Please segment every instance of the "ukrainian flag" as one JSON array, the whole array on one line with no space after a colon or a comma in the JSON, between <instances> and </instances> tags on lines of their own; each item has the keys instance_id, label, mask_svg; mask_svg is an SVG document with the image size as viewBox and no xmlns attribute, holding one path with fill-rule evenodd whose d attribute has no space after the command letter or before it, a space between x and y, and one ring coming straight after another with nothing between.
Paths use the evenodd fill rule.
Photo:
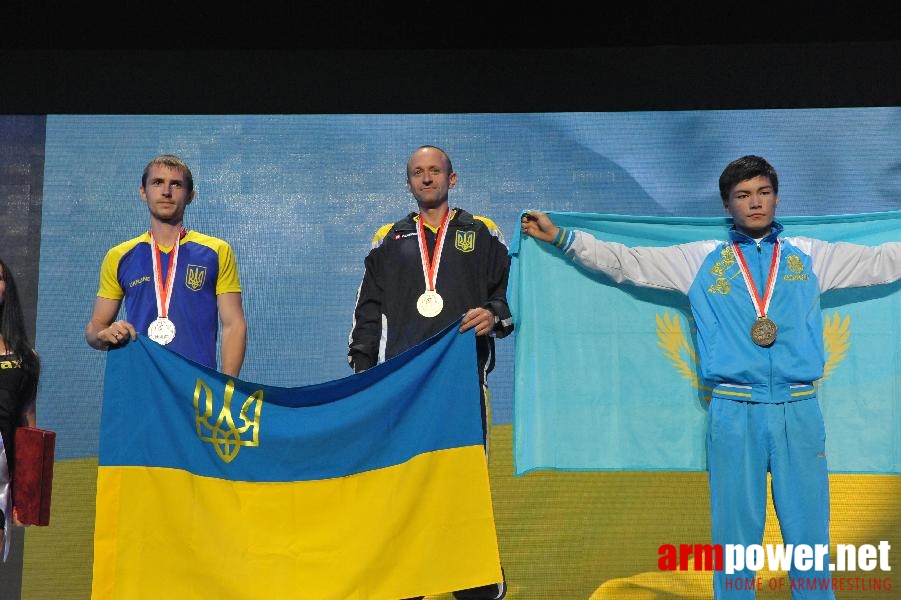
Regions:
<instances>
[{"instance_id":1,"label":"ukrainian flag","mask_svg":"<svg viewBox=\"0 0 901 600\"><path fill-rule=\"evenodd\" d=\"M514 466L517 475L538 469L573 470L652 470L701 471L706 469L705 442L708 403L712 386L700 378L693 323L687 298L681 294L615 283L604 276L581 269L554 246L519 237L511 247L510 301L517 329L514 363ZM831 473L901 474L901 345L901 281L885 285L829 291L820 298L824 319L825 376L815 383L826 427L826 448ZM589 213L549 212L556 225L586 231L599 238L632 246L665 246L705 239L725 239L731 222L724 218L650 217ZM869 245L901 240L901 210L881 213L779 218L787 235Z\"/></svg>"},{"instance_id":2,"label":"ukrainian flag","mask_svg":"<svg viewBox=\"0 0 901 600\"><path fill-rule=\"evenodd\" d=\"M364 373L310 387L282 388L233 379L187 360L144 337L108 353L101 420L92 599L237 599L390 600L462 589L501 581L501 571L482 435L474 333L459 334L457 322L433 338Z\"/></svg>"}]
</instances>

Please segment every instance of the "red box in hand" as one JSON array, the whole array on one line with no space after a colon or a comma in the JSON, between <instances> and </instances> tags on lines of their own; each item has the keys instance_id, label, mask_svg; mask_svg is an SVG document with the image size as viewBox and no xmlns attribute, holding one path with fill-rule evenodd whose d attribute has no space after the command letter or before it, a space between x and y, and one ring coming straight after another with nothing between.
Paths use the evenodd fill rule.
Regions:
<instances>
[{"instance_id":1,"label":"red box in hand","mask_svg":"<svg viewBox=\"0 0 901 600\"><path fill-rule=\"evenodd\" d=\"M12 482L13 502L19 521L25 525L49 526L55 443L56 432L30 427L17 427L15 435L15 462Z\"/></svg>"}]
</instances>

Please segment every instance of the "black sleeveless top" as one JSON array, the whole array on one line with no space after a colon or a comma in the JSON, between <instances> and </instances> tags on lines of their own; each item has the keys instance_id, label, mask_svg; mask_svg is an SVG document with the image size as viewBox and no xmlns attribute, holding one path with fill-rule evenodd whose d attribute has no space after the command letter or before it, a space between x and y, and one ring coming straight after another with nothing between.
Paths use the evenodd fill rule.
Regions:
<instances>
[{"instance_id":1,"label":"black sleeveless top","mask_svg":"<svg viewBox=\"0 0 901 600\"><path fill-rule=\"evenodd\" d=\"M11 476L14 462L14 435L16 426L20 424L22 407L25 401L24 394L26 373L21 361L15 354L0 354L0 432L6 453L9 470Z\"/></svg>"}]
</instances>

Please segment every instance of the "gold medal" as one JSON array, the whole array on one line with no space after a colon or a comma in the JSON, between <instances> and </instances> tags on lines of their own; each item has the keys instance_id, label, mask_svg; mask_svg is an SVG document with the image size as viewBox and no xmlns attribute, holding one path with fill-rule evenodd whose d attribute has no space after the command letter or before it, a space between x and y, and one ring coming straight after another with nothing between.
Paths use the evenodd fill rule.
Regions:
<instances>
[{"instance_id":1,"label":"gold medal","mask_svg":"<svg viewBox=\"0 0 901 600\"><path fill-rule=\"evenodd\" d=\"M753 342L762 347L769 347L775 342L777 334L777 325L770 319L764 316L758 318L751 327L750 334Z\"/></svg>"},{"instance_id":2,"label":"gold medal","mask_svg":"<svg viewBox=\"0 0 901 600\"><path fill-rule=\"evenodd\" d=\"M443 298L435 291L426 291L417 299L417 309L420 314L425 317L430 318L436 317L441 311L443 307Z\"/></svg>"},{"instance_id":3,"label":"gold medal","mask_svg":"<svg viewBox=\"0 0 901 600\"><path fill-rule=\"evenodd\" d=\"M420 254L426 290L417 300L416 306L419 313L425 318L433 318L439 315L443 308L443 298L435 291L437 274L440 262L444 240L446 236L449 221L452 215L450 210L444 216L437 232L434 251L434 257L430 256L426 240L424 219L421 213L417 222L417 229Z\"/></svg>"}]
</instances>

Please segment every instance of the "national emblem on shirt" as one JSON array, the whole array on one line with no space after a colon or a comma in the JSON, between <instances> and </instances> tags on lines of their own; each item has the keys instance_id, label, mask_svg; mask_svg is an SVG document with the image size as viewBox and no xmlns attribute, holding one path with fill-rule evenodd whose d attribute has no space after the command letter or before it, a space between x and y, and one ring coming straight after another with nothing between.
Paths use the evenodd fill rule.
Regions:
<instances>
[{"instance_id":1,"label":"national emblem on shirt","mask_svg":"<svg viewBox=\"0 0 901 600\"><path fill-rule=\"evenodd\" d=\"M189 264L186 271L186 286L193 291L198 291L203 287L206 277L208 267Z\"/></svg>"},{"instance_id":2,"label":"national emblem on shirt","mask_svg":"<svg viewBox=\"0 0 901 600\"><path fill-rule=\"evenodd\" d=\"M474 250L475 242L475 231L465 231L457 230L455 236L455 247L462 252L471 252Z\"/></svg>"},{"instance_id":3,"label":"national emblem on shirt","mask_svg":"<svg viewBox=\"0 0 901 600\"><path fill-rule=\"evenodd\" d=\"M786 257L786 262L789 272L784 275L783 279L787 281L804 281L809 279L809 275L804 272L804 266L800 257L795 254L791 254Z\"/></svg>"}]
</instances>

